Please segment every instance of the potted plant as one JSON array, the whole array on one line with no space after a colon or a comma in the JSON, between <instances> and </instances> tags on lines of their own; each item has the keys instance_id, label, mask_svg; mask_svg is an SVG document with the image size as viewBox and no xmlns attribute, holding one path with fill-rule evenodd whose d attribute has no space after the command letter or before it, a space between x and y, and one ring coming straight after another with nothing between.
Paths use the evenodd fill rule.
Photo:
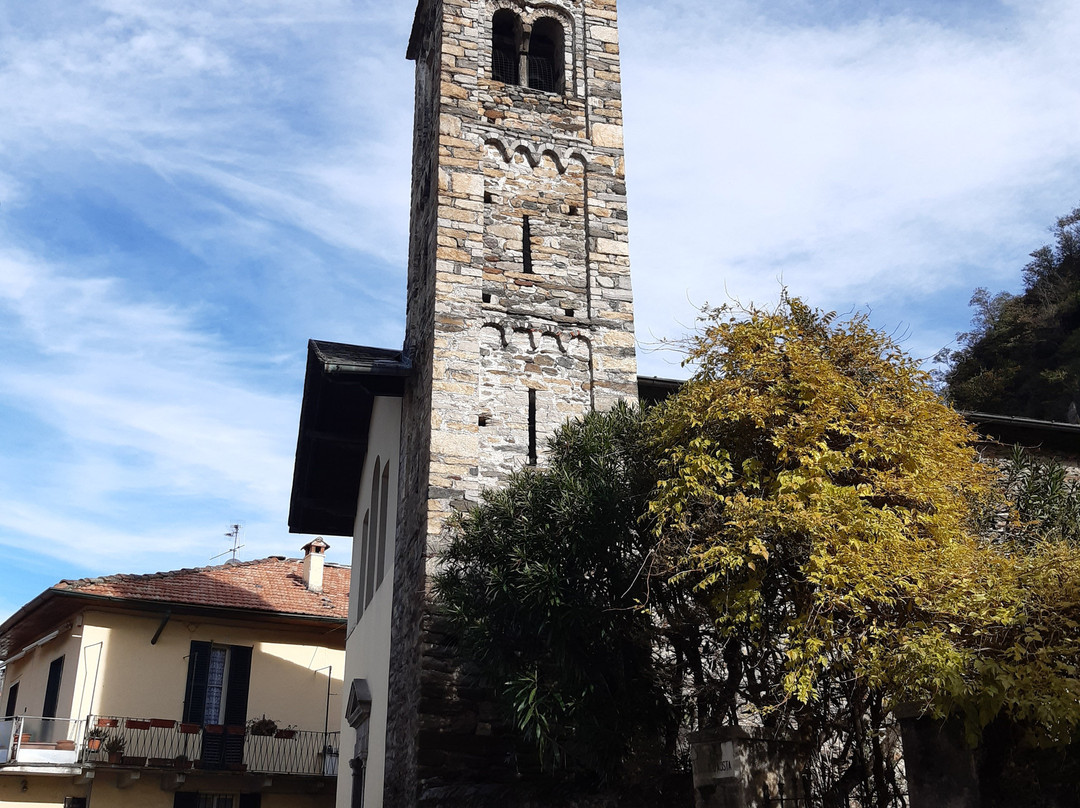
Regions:
<instances>
[{"instance_id":1,"label":"potted plant","mask_svg":"<svg viewBox=\"0 0 1080 808\"><path fill-rule=\"evenodd\" d=\"M104 740L102 745L108 757L108 762L112 764L120 764L126 744L126 739L121 735L108 735Z\"/></svg>"},{"instance_id":2,"label":"potted plant","mask_svg":"<svg viewBox=\"0 0 1080 808\"><path fill-rule=\"evenodd\" d=\"M140 719L128 718L124 720L126 729L132 729L145 730L150 728L151 724L150 720Z\"/></svg>"},{"instance_id":3,"label":"potted plant","mask_svg":"<svg viewBox=\"0 0 1080 808\"><path fill-rule=\"evenodd\" d=\"M87 732L86 741L87 750L91 752L98 752L101 748L103 742L107 735L104 729L96 727L91 729Z\"/></svg>"},{"instance_id":4,"label":"potted plant","mask_svg":"<svg viewBox=\"0 0 1080 808\"><path fill-rule=\"evenodd\" d=\"M296 728L293 724L286 727L280 728L275 731L274 736L275 738L290 739L295 738L296 732Z\"/></svg>"},{"instance_id":5,"label":"potted plant","mask_svg":"<svg viewBox=\"0 0 1080 808\"><path fill-rule=\"evenodd\" d=\"M198 723L188 722L181 722L179 725L180 733L190 735L197 734L202 730L202 725Z\"/></svg>"},{"instance_id":6,"label":"potted plant","mask_svg":"<svg viewBox=\"0 0 1080 808\"><path fill-rule=\"evenodd\" d=\"M260 736L265 737L272 736L278 731L278 723L272 719L267 718L264 714L261 718L249 720L247 727L249 734L253 736Z\"/></svg>"}]
</instances>

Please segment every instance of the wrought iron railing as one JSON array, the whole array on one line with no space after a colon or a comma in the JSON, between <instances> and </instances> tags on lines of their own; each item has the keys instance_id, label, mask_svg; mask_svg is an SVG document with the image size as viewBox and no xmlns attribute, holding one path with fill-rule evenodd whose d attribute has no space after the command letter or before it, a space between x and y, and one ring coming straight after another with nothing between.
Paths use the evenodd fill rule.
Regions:
<instances>
[{"instance_id":1,"label":"wrought iron railing","mask_svg":"<svg viewBox=\"0 0 1080 808\"><path fill-rule=\"evenodd\" d=\"M180 770L246 771L259 773L328 776L336 776L340 733L280 729L270 734L254 734L245 726L204 725L165 719L112 716L91 716L87 719L81 753L83 763Z\"/></svg>"}]
</instances>

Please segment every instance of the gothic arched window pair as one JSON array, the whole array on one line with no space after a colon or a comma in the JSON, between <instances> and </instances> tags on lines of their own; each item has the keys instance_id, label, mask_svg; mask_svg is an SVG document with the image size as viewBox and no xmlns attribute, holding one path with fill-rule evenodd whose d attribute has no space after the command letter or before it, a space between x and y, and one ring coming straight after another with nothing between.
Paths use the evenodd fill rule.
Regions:
<instances>
[{"instance_id":1,"label":"gothic arched window pair","mask_svg":"<svg viewBox=\"0 0 1080 808\"><path fill-rule=\"evenodd\" d=\"M562 23L550 17L543 17L533 22L526 36L521 20L514 12L508 9L501 9L495 12L492 21L492 79L508 84L524 84L529 88L552 93L563 93L565 84L564 79L565 39ZM524 83L521 76L523 65L526 71Z\"/></svg>"}]
</instances>

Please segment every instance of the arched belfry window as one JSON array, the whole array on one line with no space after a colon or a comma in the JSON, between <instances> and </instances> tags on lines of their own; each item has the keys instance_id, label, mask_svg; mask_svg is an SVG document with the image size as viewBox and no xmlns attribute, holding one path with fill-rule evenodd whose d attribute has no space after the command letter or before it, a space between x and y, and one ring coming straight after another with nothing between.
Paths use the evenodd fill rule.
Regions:
<instances>
[{"instance_id":1,"label":"arched belfry window","mask_svg":"<svg viewBox=\"0 0 1080 808\"><path fill-rule=\"evenodd\" d=\"M533 24L529 40L528 59L528 87L542 91L557 93L563 92L564 38L563 25L553 18L546 17L538 20Z\"/></svg>"},{"instance_id":2,"label":"arched belfry window","mask_svg":"<svg viewBox=\"0 0 1080 808\"><path fill-rule=\"evenodd\" d=\"M501 9L495 12L492 22L492 61L491 70L493 79L507 84L520 84L520 60L522 33L521 22L513 10Z\"/></svg>"}]
</instances>

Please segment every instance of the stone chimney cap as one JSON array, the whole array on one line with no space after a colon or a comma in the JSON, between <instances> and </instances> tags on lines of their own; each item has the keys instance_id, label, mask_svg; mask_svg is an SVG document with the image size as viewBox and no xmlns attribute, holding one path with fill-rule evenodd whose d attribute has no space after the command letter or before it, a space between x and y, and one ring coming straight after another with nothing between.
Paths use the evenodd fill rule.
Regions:
<instances>
[{"instance_id":1,"label":"stone chimney cap","mask_svg":"<svg viewBox=\"0 0 1080 808\"><path fill-rule=\"evenodd\" d=\"M330 548L330 545L321 538L323 537L318 537L301 548L306 554L323 554L326 550Z\"/></svg>"}]
</instances>

